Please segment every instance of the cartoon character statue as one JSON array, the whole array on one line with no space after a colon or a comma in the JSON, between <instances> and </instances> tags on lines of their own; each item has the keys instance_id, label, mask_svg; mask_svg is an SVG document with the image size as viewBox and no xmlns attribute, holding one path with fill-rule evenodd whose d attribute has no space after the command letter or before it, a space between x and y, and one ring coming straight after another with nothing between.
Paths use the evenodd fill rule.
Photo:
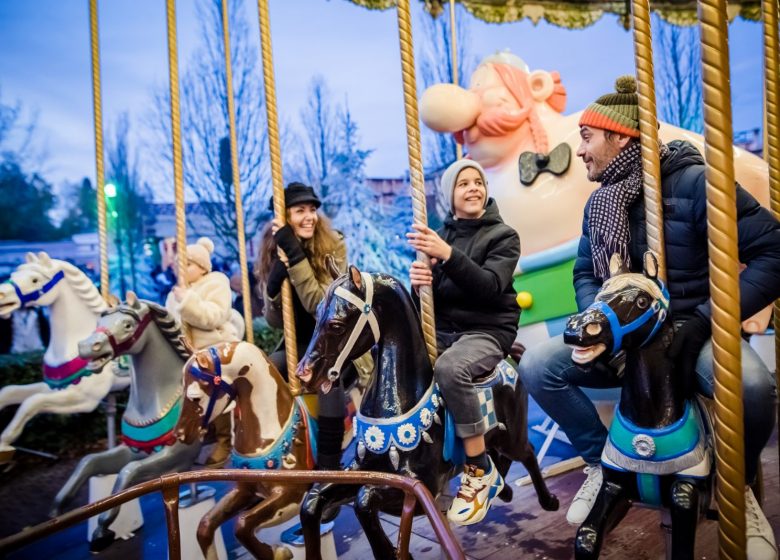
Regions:
<instances>
[{"instance_id":1,"label":"cartoon character statue","mask_svg":"<svg viewBox=\"0 0 780 560\"><path fill-rule=\"evenodd\" d=\"M420 100L420 112L423 122L434 131L453 133L468 155L485 167L492 197L496 198L506 222L519 232L523 250L520 266L523 273L544 271L536 282L531 278L531 286L524 286L522 279L517 286L523 292L521 306L527 308L520 324L567 315L577 309L539 301L546 288L571 291L571 267L566 266L576 254L585 203L597 184L588 181L584 164L575 154L580 141L578 122L582 111L564 115L567 94L557 71L531 70L522 59L506 51L485 58L472 74L468 90L451 84L438 84L426 89ZM768 170L765 162L749 152L735 148L734 155L737 181L765 206L769 203ZM704 153L703 136L663 123L658 131L663 142L675 139L688 140ZM552 280L549 272L556 266L562 271Z\"/></svg>"}]
</instances>

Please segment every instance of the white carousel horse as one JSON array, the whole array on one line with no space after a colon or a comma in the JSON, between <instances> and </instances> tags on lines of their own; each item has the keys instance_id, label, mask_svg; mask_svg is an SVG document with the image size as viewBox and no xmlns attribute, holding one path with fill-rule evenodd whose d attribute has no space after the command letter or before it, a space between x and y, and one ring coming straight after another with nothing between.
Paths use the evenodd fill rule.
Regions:
<instances>
[{"instance_id":1,"label":"white carousel horse","mask_svg":"<svg viewBox=\"0 0 780 560\"><path fill-rule=\"evenodd\" d=\"M14 451L13 443L20 435L27 422L39 413L71 414L93 411L110 391L126 388L129 384L129 376L118 375L117 365L108 363L101 372L92 372L86 369L86 361L79 357L77 343L94 332L99 316L108 307L96 288L85 274L69 263L51 258L43 251L36 255L27 253L26 261L13 272L9 281L0 285L0 316L7 317L17 309L27 306L50 307L51 338L43 359L43 382L24 385L10 385L0 389L0 410L9 405L20 404L18 411L0 436L0 463L9 461Z\"/></svg>"}]
</instances>

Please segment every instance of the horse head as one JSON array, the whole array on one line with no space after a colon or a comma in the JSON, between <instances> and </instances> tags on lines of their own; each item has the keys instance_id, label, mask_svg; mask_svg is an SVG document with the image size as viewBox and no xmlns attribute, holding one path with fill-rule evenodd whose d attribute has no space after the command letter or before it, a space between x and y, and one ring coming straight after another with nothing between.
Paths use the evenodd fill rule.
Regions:
<instances>
[{"instance_id":1,"label":"horse head","mask_svg":"<svg viewBox=\"0 0 780 560\"><path fill-rule=\"evenodd\" d=\"M378 285L376 277L350 266L348 273L335 280L329 287L318 309L315 331L305 354L299 363L296 373L308 390L315 390L320 388L327 393L335 381L339 380L342 368L345 364L369 351L380 339L379 319L374 309L375 301L375 289Z\"/></svg>"},{"instance_id":2,"label":"horse head","mask_svg":"<svg viewBox=\"0 0 780 560\"><path fill-rule=\"evenodd\" d=\"M132 291L128 291L125 302L104 311L98 321L98 325L93 334L78 343L80 357L89 360L88 368L96 371L101 370L106 363L124 354L135 354L141 351L149 323L153 321L153 303L138 299Z\"/></svg>"},{"instance_id":3,"label":"horse head","mask_svg":"<svg viewBox=\"0 0 780 560\"><path fill-rule=\"evenodd\" d=\"M26 256L26 262L20 265L12 274L8 281L0 285L0 317L7 318L13 312L22 307L31 306L49 306L56 300L61 289L63 280L65 276L61 261L51 259L45 252L41 252L37 255L29 252Z\"/></svg>"},{"instance_id":4,"label":"horse head","mask_svg":"<svg viewBox=\"0 0 780 560\"><path fill-rule=\"evenodd\" d=\"M225 412L237 396L235 385L236 381L247 373L252 364L247 365L241 357L236 357L237 349L241 355L240 348L247 344L238 342L225 342L198 351L190 357L184 367L185 400L195 405L198 417L201 423L201 429L205 429L210 422Z\"/></svg>"},{"instance_id":5,"label":"horse head","mask_svg":"<svg viewBox=\"0 0 780 560\"><path fill-rule=\"evenodd\" d=\"M589 364L606 351L613 355L622 349L635 349L647 344L656 334L668 316L669 295L665 286L658 278L658 265L655 257L649 250L644 256L644 274L629 272L619 255L614 254L610 262L610 277L599 291L593 304L568 320L564 334L564 342L573 348L572 359L577 364Z\"/></svg>"}]
</instances>

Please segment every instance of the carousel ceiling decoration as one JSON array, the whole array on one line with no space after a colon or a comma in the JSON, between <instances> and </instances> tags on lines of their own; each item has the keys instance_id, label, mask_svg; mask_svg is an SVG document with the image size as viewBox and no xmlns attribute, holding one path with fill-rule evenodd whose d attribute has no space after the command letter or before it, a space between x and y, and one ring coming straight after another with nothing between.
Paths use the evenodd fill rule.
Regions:
<instances>
[{"instance_id":1,"label":"carousel ceiling decoration","mask_svg":"<svg viewBox=\"0 0 780 560\"><path fill-rule=\"evenodd\" d=\"M542 20L563 28L578 29L587 27L595 23L606 14L616 14L626 29L630 28L630 1L571 0L567 1L541 0L529 1L515 0L456 0L473 16L489 23L506 23L529 19L535 24ZM697 23L697 3L689 0L666 0L662 2L651 2L652 10L665 20L676 25L692 25ZM737 17L752 21L759 21L761 13L759 1L755 0L729 1L728 10L728 19L732 20ZM369 9L384 10L396 6L396 0L347 0L353 3ZM435 17L441 14L447 8L448 0L419 0L424 3L426 10Z\"/></svg>"}]
</instances>

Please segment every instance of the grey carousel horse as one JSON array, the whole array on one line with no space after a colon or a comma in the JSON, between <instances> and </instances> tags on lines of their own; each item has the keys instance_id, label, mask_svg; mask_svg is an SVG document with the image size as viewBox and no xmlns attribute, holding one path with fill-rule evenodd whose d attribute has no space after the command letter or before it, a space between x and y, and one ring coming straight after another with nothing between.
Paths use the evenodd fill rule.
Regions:
<instances>
[{"instance_id":1,"label":"grey carousel horse","mask_svg":"<svg viewBox=\"0 0 780 560\"><path fill-rule=\"evenodd\" d=\"M122 419L122 444L112 449L84 457L56 497L52 509L52 515L58 515L64 505L72 499L80 487L93 475L119 473L112 492L115 493L140 482L168 473L186 470L192 465L201 447L199 438L187 443L177 440L175 430L181 412L183 387L182 369L191 352L183 344L179 324L162 306L136 298L134 293L128 292L126 302L103 313L95 333L79 343L79 355L90 361L88 367L99 369L110 360L122 354L130 355L134 365L128 404ZM90 545L93 552L104 549L113 542L115 536L109 527L118 514L118 508L101 514Z\"/></svg>"}]
</instances>

